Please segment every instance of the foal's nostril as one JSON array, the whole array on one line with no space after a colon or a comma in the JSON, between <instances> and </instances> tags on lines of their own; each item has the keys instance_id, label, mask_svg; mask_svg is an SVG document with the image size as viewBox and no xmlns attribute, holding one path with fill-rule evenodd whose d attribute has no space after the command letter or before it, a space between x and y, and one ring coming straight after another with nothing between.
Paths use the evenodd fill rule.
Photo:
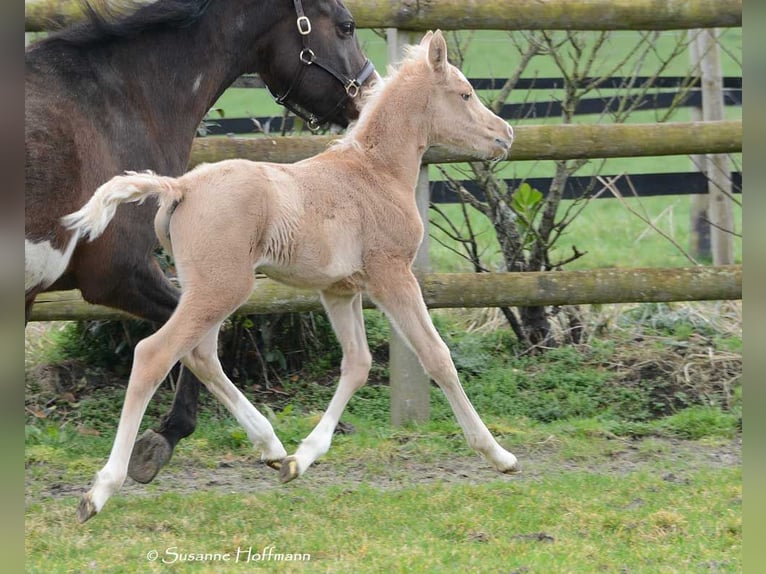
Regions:
<instances>
[{"instance_id":1,"label":"foal's nostril","mask_svg":"<svg viewBox=\"0 0 766 574\"><path fill-rule=\"evenodd\" d=\"M503 139L499 138L495 138L495 143L499 144L502 147L507 150L510 146L510 141L508 140Z\"/></svg>"}]
</instances>

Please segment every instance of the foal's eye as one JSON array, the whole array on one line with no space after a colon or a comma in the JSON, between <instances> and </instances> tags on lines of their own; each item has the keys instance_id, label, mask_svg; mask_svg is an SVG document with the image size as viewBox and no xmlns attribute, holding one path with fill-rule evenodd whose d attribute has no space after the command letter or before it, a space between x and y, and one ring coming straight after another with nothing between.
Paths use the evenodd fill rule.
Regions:
<instances>
[{"instance_id":1,"label":"foal's eye","mask_svg":"<svg viewBox=\"0 0 766 574\"><path fill-rule=\"evenodd\" d=\"M461 97L464 101L468 101L470 99L471 95L471 92L461 93Z\"/></svg>"},{"instance_id":2,"label":"foal's eye","mask_svg":"<svg viewBox=\"0 0 766 574\"><path fill-rule=\"evenodd\" d=\"M352 21L348 21L340 24L339 29L342 34L346 36L353 36L355 29L355 23Z\"/></svg>"}]
</instances>

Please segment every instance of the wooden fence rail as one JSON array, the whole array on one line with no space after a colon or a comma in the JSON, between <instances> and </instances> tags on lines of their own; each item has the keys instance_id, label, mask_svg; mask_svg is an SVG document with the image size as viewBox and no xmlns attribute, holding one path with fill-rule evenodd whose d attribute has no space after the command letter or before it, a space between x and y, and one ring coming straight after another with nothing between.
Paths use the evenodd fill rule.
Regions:
<instances>
[{"instance_id":1,"label":"wooden fence rail","mask_svg":"<svg viewBox=\"0 0 766 574\"><path fill-rule=\"evenodd\" d=\"M740 27L742 20L742 0L664 0L660 2L653 0L515 0L511 3L506 0L441 0L437 2L425 2L417 0L344 0L360 28L377 28L394 27L404 30L424 31L430 29L456 30L483 29L520 30L558 29L567 30L659 30L726 27ZM32 32L55 29L82 20L83 14L80 0L25 0L25 31Z\"/></svg>"},{"instance_id":2,"label":"wooden fence rail","mask_svg":"<svg viewBox=\"0 0 766 574\"><path fill-rule=\"evenodd\" d=\"M599 304L633 302L653 302L742 299L742 265L711 267L622 269L618 268L577 271L512 273L427 273L422 276L421 285L428 308L481 307L547 305ZM266 278L259 278L250 299L238 310L237 314L253 314L303 312L321 309L319 298L315 291L292 288ZM74 320L108 320L130 318L128 314L106 307L85 303L77 291L41 293L32 308L31 321ZM371 301L365 300L365 307L372 307Z\"/></svg>"},{"instance_id":3,"label":"wooden fence rail","mask_svg":"<svg viewBox=\"0 0 766 574\"><path fill-rule=\"evenodd\" d=\"M703 153L734 153L742 150L742 120L727 120L718 122L682 122L631 124L580 124L519 126L514 129L516 135L510 159L514 161L655 156ZM233 157L290 164L322 152L336 136L282 136L276 137L250 137L196 138L193 145L190 167L205 162L213 162ZM475 161L481 158L455 154L440 148L430 148L424 158L424 164Z\"/></svg>"}]
</instances>

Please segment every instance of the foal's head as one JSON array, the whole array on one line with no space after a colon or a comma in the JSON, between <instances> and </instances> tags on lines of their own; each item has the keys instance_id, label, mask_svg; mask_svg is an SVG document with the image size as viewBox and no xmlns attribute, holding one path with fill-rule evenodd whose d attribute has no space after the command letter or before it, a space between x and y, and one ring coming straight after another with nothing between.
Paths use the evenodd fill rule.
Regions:
<instances>
[{"instance_id":1,"label":"foal's head","mask_svg":"<svg viewBox=\"0 0 766 574\"><path fill-rule=\"evenodd\" d=\"M427 51L425 58L428 65L427 85L422 87L430 91L428 113L430 121L429 138L429 145L439 145L460 152L477 152L487 159L502 159L506 157L513 141L513 129L502 119L480 102L471 85L460 70L447 61L447 47L442 32L438 30L434 33L428 32L420 43L420 48Z\"/></svg>"},{"instance_id":2,"label":"foal's head","mask_svg":"<svg viewBox=\"0 0 766 574\"><path fill-rule=\"evenodd\" d=\"M283 2L295 16L280 19L270 32L268 67L259 73L278 101L299 115L313 117L316 124L333 123L345 127L349 121L358 118L360 107L358 95L363 87L378 76L360 48L353 18L341 0L303 1Z\"/></svg>"}]
</instances>

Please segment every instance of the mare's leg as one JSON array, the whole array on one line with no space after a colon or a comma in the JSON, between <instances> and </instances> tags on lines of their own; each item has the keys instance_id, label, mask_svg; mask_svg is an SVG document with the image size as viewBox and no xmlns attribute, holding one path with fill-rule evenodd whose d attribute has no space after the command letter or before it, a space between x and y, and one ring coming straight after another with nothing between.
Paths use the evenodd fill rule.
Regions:
<instances>
[{"instance_id":1,"label":"mare's leg","mask_svg":"<svg viewBox=\"0 0 766 574\"><path fill-rule=\"evenodd\" d=\"M470 446L485 457L501 472L514 472L519 469L516 457L498 444L471 404L462 387L448 348L434 327L424 303L419 285L409 268L402 265L397 269L387 269L385 273L371 274L368 286L369 296L385 312L416 354L428 374L444 392Z\"/></svg>"},{"instance_id":2,"label":"mare's leg","mask_svg":"<svg viewBox=\"0 0 766 574\"><path fill-rule=\"evenodd\" d=\"M102 244L101 238L92 244L82 244L77 250L76 284L87 301L117 308L151 321L162 324L169 319L178 303L179 291L167 280L154 259L150 256L151 246L125 241L116 243L108 228ZM134 446L129 468L129 475L138 482L149 483L170 459L174 448L181 439L191 434L195 430L200 384L196 377L185 369L181 369L171 409L161 420L156 430L148 429ZM135 233L124 232L124 237L134 237ZM91 269L99 269L98 273L87 273Z\"/></svg>"},{"instance_id":3,"label":"mare's leg","mask_svg":"<svg viewBox=\"0 0 766 574\"><path fill-rule=\"evenodd\" d=\"M301 475L312 463L329 449L335 428L351 396L366 382L372 361L366 338L362 310L362 298L361 293L349 296L341 296L323 293L322 302L343 350L340 379L335 393L327 409L317 425L307 438L302 441L295 454L283 460L280 472L281 482L287 482Z\"/></svg>"},{"instance_id":4,"label":"mare's leg","mask_svg":"<svg viewBox=\"0 0 766 574\"><path fill-rule=\"evenodd\" d=\"M275 434L272 426L266 418L261 414L255 408L225 374L220 363L217 353L218 334L221 324L212 330L196 348L181 360L201 380L215 397L227 408L246 431L253 445L261 451L261 459L271 466L279 468L281 462L287 454L281 442Z\"/></svg>"},{"instance_id":5,"label":"mare's leg","mask_svg":"<svg viewBox=\"0 0 766 574\"><path fill-rule=\"evenodd\" d=\"M141 483L150 483L162 467L168 463L175 447L180 440L193 432L196 426L200 385L196 376L182 367L176 384L176 388L170 411L161 418L157 430L149 428L139 438L134 446L129 463L128 472L131 478Z\"/></svg>"}]
</instances>

